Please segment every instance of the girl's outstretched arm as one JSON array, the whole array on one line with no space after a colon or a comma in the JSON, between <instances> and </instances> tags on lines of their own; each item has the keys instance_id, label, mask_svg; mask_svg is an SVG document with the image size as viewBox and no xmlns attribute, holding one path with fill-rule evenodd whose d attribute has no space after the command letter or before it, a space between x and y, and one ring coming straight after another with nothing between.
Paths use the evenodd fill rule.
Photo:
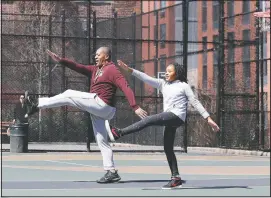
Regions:
<instances>
[{"instance_id":1,"label":"girl's outstretched arm","mask_svg":"<svg viewBox=\"0 0 271 198\"><path fill-rule=\"evenodd\" d=\"M117 61L119 66L123 69L137 78L143 81L153 87L160 90L162 89L162 86L163 80L161 79L154 78L144 73L137 70L131 68L123 62L120 60Z\"/></svg>"},{"instance_id":2,"label":"girl's outstretched arm","mask_svg":"<svg viewBox=\"0 0 271 198\"><path fill-rule=\"evenodd\" d=\"M203 118L207 120L208 124L212 127L213 131L217 132L218 131L220 130L219 126L213 121L209 114L200 102L196 98L192 90L188 84L186 84L185 87L185 93L188 99L188 100L197 111L201 114Z\"/></svg>"}]
</instances>

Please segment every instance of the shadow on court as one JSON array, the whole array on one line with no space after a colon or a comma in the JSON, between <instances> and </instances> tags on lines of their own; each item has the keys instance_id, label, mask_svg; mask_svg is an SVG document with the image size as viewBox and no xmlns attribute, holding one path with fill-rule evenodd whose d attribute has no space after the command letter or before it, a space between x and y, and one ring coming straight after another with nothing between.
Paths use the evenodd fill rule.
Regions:
<instances>
[{"instance_id":1,"label":"shadow on court","mask_svg":"<svg viewBox=\"0 0 271 198\"><path fill-rule=\"evenodd\" d=\"M206 187L183 187L171 189L169 190L181 190L188 189L192 190L199 189L221 189L236 188L241 188L248 189L253 189L248 187L248 186L210 186ZM161 189L163 188L144 188L141 190L156 190Z\"/></svg>"}]
</instances>

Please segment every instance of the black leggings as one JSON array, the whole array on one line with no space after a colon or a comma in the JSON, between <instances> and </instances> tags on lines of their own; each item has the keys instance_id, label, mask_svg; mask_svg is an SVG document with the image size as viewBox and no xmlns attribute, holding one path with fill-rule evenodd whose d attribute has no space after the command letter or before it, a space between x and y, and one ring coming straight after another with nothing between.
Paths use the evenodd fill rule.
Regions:
<instances>
[{"instance_id":1,"label":"black leggings","mask_svg":"<svg viewBox=\"0 0 271 198\"><path fill-rule=\"evenodd\" d=\"M176 132L176 129L184 123L179 117L174 114L170 112L163 112L163 113L152 115L145 118L140 121L133 124L123 129L121 129L121 136L133 133L141 130L146 127L154 125L159 126L165 126L164 131L164 149L167 159L171 172L172 176L178 176L179 174L176 157L173 149L174 145L174 141Z\"/></svg>"}]
</instances>

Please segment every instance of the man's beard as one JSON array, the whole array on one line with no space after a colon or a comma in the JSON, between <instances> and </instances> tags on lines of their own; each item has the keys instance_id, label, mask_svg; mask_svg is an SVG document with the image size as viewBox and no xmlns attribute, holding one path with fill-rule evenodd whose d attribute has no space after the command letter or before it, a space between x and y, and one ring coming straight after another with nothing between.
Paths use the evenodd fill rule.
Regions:
<instances>
[{"instance_id":1,"label":"man's beard","mask_svg":"<svg viewBox=\"0 0 271 198\"><path fill-rule=\"evenodd\" d=\"M101 67L107 63L109 61L104 60L106 61L99 61L97 64L96 62L96 66Z\"/></svg>"},{"instance_id":2,"label":"man's beard","mask_svg":"<svg viewBox=\"0 0 271 198\"><path fill-rule=\"evenodd\" d=\"M101 63L100 61L96 63L96 67L97 66L99 67L103 65L102 62Z\"/></svg>"}]
</instances>

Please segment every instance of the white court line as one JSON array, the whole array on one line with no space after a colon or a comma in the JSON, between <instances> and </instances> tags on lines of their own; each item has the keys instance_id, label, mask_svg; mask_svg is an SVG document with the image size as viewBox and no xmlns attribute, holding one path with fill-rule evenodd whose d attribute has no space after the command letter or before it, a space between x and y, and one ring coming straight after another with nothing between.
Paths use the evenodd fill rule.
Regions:
<instances>
[{"instance_id":1,"label":"white court line","mask_svg":"<svg viewBox=\"0 0 271 198\"><path fill-rule=\"evenodd\" d=\"M270 177L259 177L247 178L237 177L239 178L235 177L231 177L233 178L214 178L206 179L202 178L196 179L197 178L187 179L183 179L181 180L188 181L192 181L190 180L195 181L197 181L202 180L207 181L211 180L209 181L218 180L238 180L245 179L243 180L247 179L251 180L262 179L270 179Z\"/></svg>"},{"instance_id":2,"label":"white court line","mask_svg":"<svg viewBox=\"0 0 271 198\"><path fill-rule=\"evenodd\" d=\"M220 180L227 179L231 180L240 179L254 179L252 180L259 179L270 179L270 177L257 177L253 178L221 178L207 179L201 178L195 179L197 178L187 179L182 179L187 182L188 181L193 181L206 180L210 181L208 180ZM5 182L58 182L61 180L37 180L39 181L27 180L28 181L24 180L5 180ZM76 180L72 179L70 180L68 179L64 181L63 180L60 182L73 182ZM147 179L141 178L139 179L135 179L137 180L141 180L143 181ZM121 181L123 181L122 179Z\"/></svg>"},{"instance_id":3,"label":"white court line","mask_svg":"<svg viewBox=\"0 0 271 198\"><path fill-rule=\"evenodd\" d=\"M270 177L256 177L254 178L221 178L207 179L201 178L195 179L197 178L187 179L182 179L187 182L188 181L192 181L207 180L207 181L212 180L221 180L226 179L230 180L241 179L254 179L252 180L259 179L270 179ZM63 181L57 180L37 180L39 181L27 180L28 181L24 180L5 180L5 182L75 182L75 180L73 179L66 179L65 181L61 180ZM137 179L134 180L141 180L143 181L147 179L141 178ZM120 181L124 181L126 180L122 180ZM158 178L157 180L159 180Z\"/></svg>"},{"instance_id":4,"label":"white court line","mask_svg":"<svg viewBox=\"0 0 271 198\"><path fill-rule=\"evenodd\" d=\"M67 162L58 161L50 160L45 160L43 161L58 163L67 164L72 165L83 166L88 167L101 168L101 166L97 166L82 164Z\"/></svg>"},{"instance_id":5,"label":"white court line","mask_svg":"<svg viewBox=\"0 0 271 198\"><path fill-rule=\"evenodd\" d=\"M104 189L109 190L114 189L123 190L128 188L114 188L116 187L112 188L109 187L105 188L69 188L65 189L63 188L59 189L61 188L57 189L59 188L44 189L2 189L6 191L9 190L15 191L16 190L32 190L30 191L37 190L48 190L52 191L57 190L65 190L65 191L69 190L73 191L78 190L88 190L99 189L97 190ZM141 187L135 187L133 188L133 187L129 189L131 189L138 188L136 189L141 189Z\"/></svg>"},{"instance_id":6,"label":"white court line","mask_svg":"<svg viewBox=\"0 0 271 198\"><path fill-rule=\"evenodd\" d=\"M42 191L40 190L49 191L61 190L70 191L75 191L90 190L102 190L112 190L119 189L117 190L134 189L140 189L138 190L147 189L155 189L157 188L157 190L169 190L167 189L163 189L159 187L154 187L146 188L139 187L123 188L112 188L108 187L110 188L79 188L70 189L72 188L66 189L62 189L64 188L59 189L55 188L57 189L4 189L2 190L8 191L12 190L13 191L28 191L26 190L35 191L35 190ZM252 188L252 189L256 187L268 187L268 188L271 186L267 186L263 185L265 186L245 186L248 188ZM198 187L183 187L178 189L183 189L183 190L187 189L200 188ZM168 189L171 190L175 190L173 189ZM202 188L204 188L203 186Z\"/></svg>"}]
</instances>

